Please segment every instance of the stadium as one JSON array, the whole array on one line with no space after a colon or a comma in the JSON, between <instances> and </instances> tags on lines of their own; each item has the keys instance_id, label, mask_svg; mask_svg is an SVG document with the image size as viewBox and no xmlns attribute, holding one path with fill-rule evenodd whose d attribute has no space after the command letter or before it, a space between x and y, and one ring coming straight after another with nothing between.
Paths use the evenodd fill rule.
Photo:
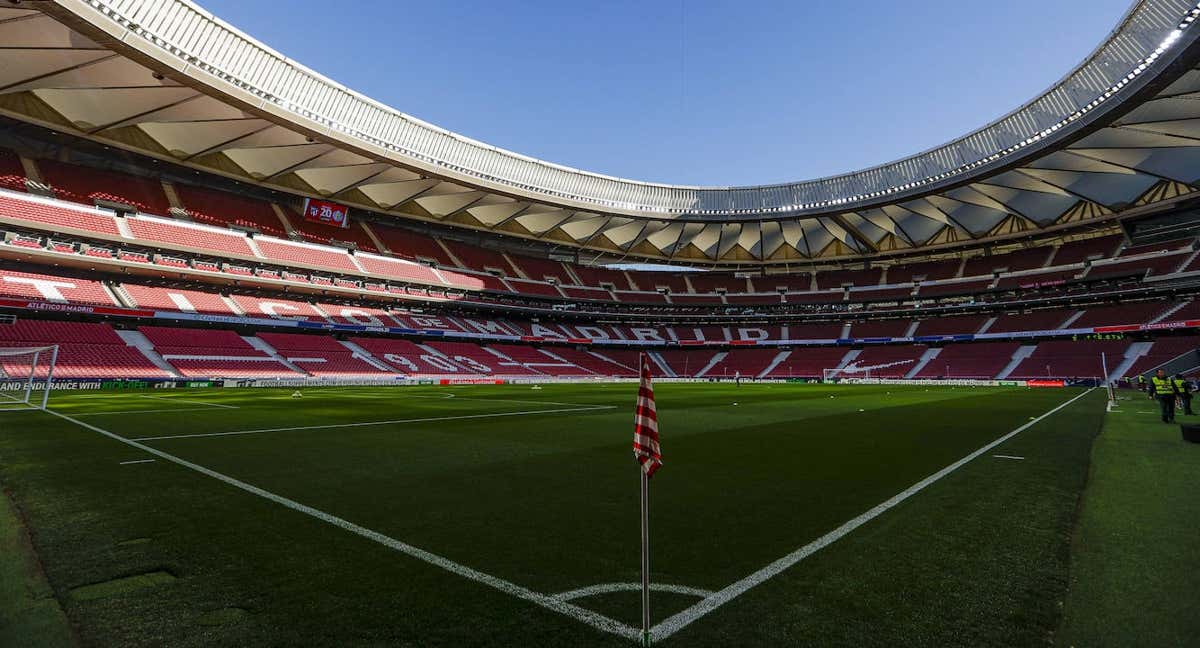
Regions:
<instances>
[{"instance_id":1,"label":"stadium","mask_svg":"<svg viewBox=\"0 0 1200 648\"><path fill-rule=\"evenodd\" d=\"M1197 645L1198 448L1180 437L1190 418L1190 382L1200 371L1200 4L1187 0L1138 0L1082 63L1001 118L938 147L853 173L781 184L728 187L657 184L591 173L488 145L414 118L311 70L187 0L0 0L0 463L0 644L7 646L359 646ZM662 469L651 481L629 456L636 409L639 436L661 424Z\"/></svg>"}]
</instances>

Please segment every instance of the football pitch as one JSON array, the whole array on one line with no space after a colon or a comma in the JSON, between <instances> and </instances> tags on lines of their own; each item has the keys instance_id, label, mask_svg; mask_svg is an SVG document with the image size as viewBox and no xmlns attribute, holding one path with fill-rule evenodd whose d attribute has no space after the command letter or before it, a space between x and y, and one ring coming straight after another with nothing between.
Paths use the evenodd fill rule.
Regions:
<instances>
[{"instance_id":1,"label":"football pitch","mask_svg":"<svg viewBox=\"0 0 1200 648\"><path fill-rule=\"evenodd\" d=\"M559 385L351 388L269 389L170 390L52 395L50 412L0 413L0 478L18 506L48 580L81 642L91 645L493 645L630 646L640 626L638 472L630 448L636 384ZM1088 476L1089 453L1104 416L1104 393L1069 389L660 383L656 389L665 465L651 482L652 610L655 645L1025 645L1046 642L1060 624L1076 506Z\"/></svg>"}]
</instances>

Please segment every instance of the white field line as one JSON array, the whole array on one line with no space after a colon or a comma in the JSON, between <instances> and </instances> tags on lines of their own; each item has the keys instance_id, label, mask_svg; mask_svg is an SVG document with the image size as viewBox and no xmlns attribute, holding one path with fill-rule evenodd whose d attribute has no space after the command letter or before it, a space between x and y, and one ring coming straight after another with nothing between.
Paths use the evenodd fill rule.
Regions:
<instances>
[{"instance_id":1,"label":"white field line","mask_svg":"<svg viewBox=\"0 0 1200 648\"><path fill-rule=\"evenodd\" d=\"M506 580L479 571L340 518L186 460L55 411L45 410L50 414L175 464L202 474L295 511L340 528L434 566L569 617L598 629L632 640L640 639L641 631L600 614L548 595L536 592Z\"/></svg>"},{"instance_id":2,"label":"white field line","mask_svg":"<svg viewBox=\"0 0 1200 648\"><path fill-rule=\"evenodd\" d=\"M348 423L272 428L197 434L174 435L134 438L133 441L146 441L245 435L278 432L349 428L398 424L504 417L615 409L614 405L594 405L565 408L532 410L509 412L429 417Z\"/></svg>"},{"instance_id":3,"label":"white field line","mask_svg":"<svg viewBox=\"0 0 1200 648\"><path fill-rule=\"evenodd\" d=\"M553 595L555 599L566 601L598 595L620 592L641 591L642 586L640 582L631 582L627 583L610 583L590 586L568 591ZM650 583L650 590L693 596L702 598L714 594L710 591L686 586L657 583Z\"/></svg>"},{"instance_id":4,"label":"white field line","mask_svg":"<svg viewBox=\"0 0 1200 648\"><path fill-rule=\"evenodd\" d=\"M191 408L176 408L158 409L136 410L105 411L103 412L73 412L72 415L77 416L99 416L152 413L192 412L199 411L211 411L211 408L203 407L195 407Z\"/></svg>"},{"instance_id":5,"label":"white field line","mask_svg":"<svg viewBox=\"0 0 1200 648\"><path fill-rule=\"evenodd\" d=\"M451 399L456 400L498 403L535 404L541 405L584 406L589 404L536 400L530 400L499 398L479 398L458 396L452 393L439 395L411 394L364 394L342 393L342 397L361 398L383 398L387 399L400 398L447 400Z\"/></svg>"},{"instance_id":6,"label":"white field line","mask_svg":"<svg viewBox=\"0 0 1200 648\"><path fill-rule=\"evenodd\" d=\"M1026 457L1020 456L995 454L993 457L996 458L1012 460L1024 460Z\"/></svg>"},{"instance_id":7,"label":"white field line","mask_svg":"<svg viewBox=\"0 0 1200 648\"><path fill-rule=\"evenodd\" d=\"M239 406L215 403L205 401L191 400L186 399L162 396L140 395L141 398L178 402L191 404L202 405L214 408L233 409L240 409Z\"/></svg>"},{"instance_id":8,"label":"white field line","mask_svg":"<svg viewBox=\"0 0 1200 648\"><path fill-rule=\"evenodd\" d=\"M119 465L128 465L148 463L155 462L155 459L145 459L143 460L135 460L129 461L119 462Z\"/></svg>"},{"instance_id":9,"label":"white field line","mask_svg":"<svg viewBox=\"0 0 1200 648\"><path fill-rule=\"evenodd\" d=\"M798 563L819 550L831 544L980 456L1092 392L1096 388L1091 388L1059 405L915 484L902 492L828 533L742 579L705 598L692 606L666 619L653 627L651 633L653 641L662 641L709 613Z\"/></svg>"}]
</instances>

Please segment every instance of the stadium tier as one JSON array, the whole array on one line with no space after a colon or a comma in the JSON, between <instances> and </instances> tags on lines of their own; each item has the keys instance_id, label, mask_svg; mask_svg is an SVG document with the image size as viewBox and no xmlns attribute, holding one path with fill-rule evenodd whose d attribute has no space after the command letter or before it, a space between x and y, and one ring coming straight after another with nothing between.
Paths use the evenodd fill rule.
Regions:
<instances>
[{"instance_id":1,"label":"stadium tier","mask_svg":"<svg viewBox=\"0 0 1200 648\"><path fill-rule=\"evenodd\" d=\"M176 190L182 201L205 206L201 211L188 211L190 219L210 226L145 215L119 219L97 207L85 208L47 198L0 195L0 221L47 230L44 238L15 233L8 237L10 246L168 266L187 270L218 267L218 272L324 285L340 281L349 285L371 278L429 286L510 294L542 299L650 306L671 304L710 307L931 299L1061 285L1069 281L1100 280L1140 273L1156 278L1186 272L1194 264L1191 238L1115 251L1120 238L1101 237L1020 252L972 258L959 279L959 262L952 259L856 270L821 270L815 284L828 291L809 292L813 283L810 273L743 278L721 273L672 273L604 270L516 254L506 254L457 241L437 240L383 225L356 223L346 231L307 223L300 230L289 224L296 237L309 243L288 240L283 225L291 221L281 208L259 201L181 185ZM372 226L389 253L381 255L367 231ZM1035 261L1050 249L1057 250L1049 266L1039 267ZM217 267L197 255L228 258L231 262ZM362 252L354 257L335 242L346 240ZM990 264L997 277L970 277ZM422 258L439 264L439 271L413 261ZM330 273L332 277L308 277L309 270ZM218 214L243 214L228 219ZM144 251L127 248L142 244ZM251 239L248 230L261 233ZM886 274L887 286L878 286Z\"/></svg>"}]
</instances>

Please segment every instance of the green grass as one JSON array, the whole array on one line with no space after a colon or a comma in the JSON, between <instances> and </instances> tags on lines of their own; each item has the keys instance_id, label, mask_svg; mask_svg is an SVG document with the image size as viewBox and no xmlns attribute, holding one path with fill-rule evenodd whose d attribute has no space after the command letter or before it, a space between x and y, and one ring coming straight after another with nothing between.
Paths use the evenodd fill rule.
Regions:
<instances>
[{"instance_id":1,"label":"green grass","mask_svg":"<svg viewBox=\"0 0 1200 648\"><path fill-rule=\"evenodd\" d=\"M144 442L151 447L537 592L551 594L593 585L638 581L638 478L630 449L633 387L626 385L550 385L537 392L522 386L322 389L292 400L290 389L54 395L53 409L126 438L171 437ZM22 509L51 585L86 643L98 645L525 645L628 646L629 642L168 461L120 465L153 456L48 413L24 412L0 416L0 478ZM1087 474L1089 448L1103 416L1102 396L1096 391L993 450L1027 457L1019 462L986 454L823 550L689 625L662 645L948 645L1022 645L1047 641L1058 626L1073 518ZM719 590L793 551L1079 393L1071 390L663 384L657 386L666 465L652 483L653 582ZM638 624L638 593L621 592L573 601L629 625ZM160 571L173 577L88 600L69 597L75 589ZM656 593L653 612L656 623L698 601L693 596ZM404 423L199 437L187 435L397 420Z\"/></svg>"},{"instance_id":2,"label":"green grass","mask_svg":"<svg viewBox=\"0 0 1200 648\"><path fill-rule=\"evenodd\" d=\"M1183 442L1178 425L1167 425L1159 422L1157 403L1140 398L1122 403L1120 411L1110 414L1093 450L1093 470L1081 513L1071 568L1071 584L1063 627L1063 644L1079 646L1195 646L1200 639L1200 615L1197 611L1200 587L1200 445ZM1200 418L1178 415L1178 422L1200 423Z\"/></svg>"}]
</instances>

